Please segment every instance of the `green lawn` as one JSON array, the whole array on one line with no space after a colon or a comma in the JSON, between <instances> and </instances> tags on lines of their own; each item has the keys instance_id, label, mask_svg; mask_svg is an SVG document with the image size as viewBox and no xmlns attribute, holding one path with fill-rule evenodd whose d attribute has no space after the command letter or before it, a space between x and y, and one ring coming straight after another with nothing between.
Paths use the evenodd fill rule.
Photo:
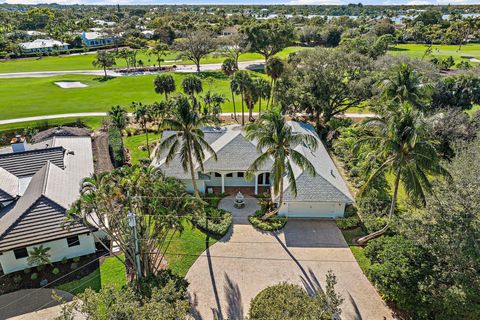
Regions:
<instances>
[{"instance_id":1,"label":"green lawn","mask_svg":"<svg viewBox=\"0 0 480 320\"><path fill-rule=\"evenodd\" d=\"M124 264L115 257L107 257L101 264L99 269L80 279L57 286L54 288L76 294L83 292L87 287L97 291L106 286L112 286L121 287L126 283L125 270ZM124 257L123 255L119 258L124 261Z\"/></svg>"},{"instance_id":2,"label":"green lawn","mask_svg":"<svg viewBox=\"0 0 480 320\"><path fill-rule=\"evenodd\" d=\"M146 134L139 134L141 135L136 135L128 137L124 137L124 144L127 149L129 149L131 158L131 164L138 164L140 159L148 159L148 154L147 150L142 150L138 147L142 146L146 146ZM160 134L154 133L149 133L149 142L152 150L155 143L160 138Z\"/></svg>"},{"instance_id":3,"label":"green lawn","mask_svg":"<svg viewBox=\"0 0 480 320\"><path fill-rule=\"evenodd\" d=\"M346 241L349 246L352 253L357 261L357 262L364 273L365 275L370 265L370 261L365 255L363 251L364 249L363 247L352 245L352 240L353 238L365 235L365 234L360 227L357 227L357 228L349 230L341 230L342 233Z\"/></svg>"},{"instance_id":4,"label":"green lawn","mask_svg":"<svg viewBox=\"0 0 480 320\"><path fill-rule=\"evenodd\" d=\"M461 50L458 50L459 47L455 45L434 45L432 48L433 50L431 55L424 58L424 60L429 61L434 56L440 59L443 59L451 56L455 59L456 63L460 62L462 60L467 61L473 65L477 65L479 64L469 61L470 58L475 58L480 60L480 44L469 44L462 46ZM427 46L423 44L400 44L389 50L389 53L395 55L407 55L416 58L421 59L425 52Z\"/></svg>"},{"instance_id":5,"label":"green lawn","mask_svg":"<svg viewBox=\"0 0 480 320\"><path fill-rule=\"evenodd\" d=\"M38 128L39 130L43 130L54 126L69 125L80 122L94 130L98 128L102 125L102 121L104 117L81 117L77 118L65 118L45 120L37 121L33 121L21 122L12 124L0 125L0 132L7 131L11 131L22 130L25 128Z\"/></svg>"},{"instance_id":6,"label":"green lawn","mask_svg":"<svg viewBox=\"0 0 480 320\"><path fill-rule=\"evenodd\" d=\"M64 56L60 56L37 58L30 58L4 61L0 61L0 73L26 72L45 71L50 71L89 70L98 69L93 66L92 62L95 58L95 54L85 54ZM179 53L173 52L169 52L163 57L165 65L180 64L194 64L189 61L175 61ZM150 65L157 64L156 57L147 55L144 51L137 54L137 60L142 60L145 65ZM260 54L252 53L246 53L240 56L240 61L260 60L264 58ZM221 63L226 57L213 54L202 60L202 63ZM302 47L288 47L277 55L284 58L289 54L305 48ZM126 63L124 59L116 59L117 67L126 67Z\"/></svg>"},{"instance_id":7,"label":"green lawn","mask_svg":"<svg viewBox=\"0 0 480 320\"><path fill-rule=\"evenodd\" d=\"M64 75L53 77L31 78L0 79L0 119L7 119L43 115L83 112L92 112L107 111L114 105L130 106L131 102L138 101L145 103L151 103L164 99L164 95L159 95L154 92L153 82L156 75L150 75L112 78L106 81L96 76L80 75ZM223 112L233 112L229 82L229 79L220 72L203 72L197 75L203 78L204 91L211 89L212 92L222 94L230 100L223 105ZM89 86L82 88L63 89L53 83L57 81L79 81ZM181 81L187 74L173 73L176 80L177 90L181 90ZM237 112L240 108L240 97L236 97ZM264 75L252 71L253 75L264 76Z\"/></svg>"}]
</instances>

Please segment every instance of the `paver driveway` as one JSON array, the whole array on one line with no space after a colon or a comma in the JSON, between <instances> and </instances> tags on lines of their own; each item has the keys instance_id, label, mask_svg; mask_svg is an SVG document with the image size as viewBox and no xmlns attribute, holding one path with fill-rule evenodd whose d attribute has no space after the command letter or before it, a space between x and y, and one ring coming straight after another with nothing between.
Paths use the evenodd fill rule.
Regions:
<instances>
[{"instance_id":1,"label":"paver driveway","mask_svg":"<svg viewBox=\"0 0 480 320\"><path fill-rule=\"evenodd\" d=\"M374 288L363 274L334 221L293 220L289 221L283 231L277 233L259 232L247 223L244 216L256 208L251 202L253 198L247 198L247 208L234 213L234 229L225 237L202 254L190 269L186 277L190 283L189 290L196 306L196 318L201 319L241 319L248 314L250 301L264 288L284 281L300 285L310 292L325 286L325 275L330 268L337 277L337 291L341 293L345 300L342 306L342 319L356 319L375 320L392 319L390 310L386 307ZM225 201L232 202L232 198L225 198L219 206L225 206Z\"/></svg>"}]
</instances>

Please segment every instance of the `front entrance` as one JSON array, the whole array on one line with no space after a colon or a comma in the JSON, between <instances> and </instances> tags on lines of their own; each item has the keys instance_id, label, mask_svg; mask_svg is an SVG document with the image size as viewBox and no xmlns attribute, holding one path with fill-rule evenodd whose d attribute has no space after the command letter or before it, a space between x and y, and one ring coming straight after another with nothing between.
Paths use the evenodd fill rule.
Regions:
<instances>
[{"instance_id":1,"label":"front entrance","mask_svg":"<svg viewBox=\"0 0 480 320\"><path fill-rule=\"evenodd\" d=\"M229 186L224 186L225 192L223 192L227 195L235 195L239 192L240 192L244 195L255 196L255 189L256 188L247 186L243 187ZM266 186L258 186L258 194L261 194L265 192L269 192L270 187ZM208 189L211 188L214 193L221 193L222 189L221 187L208 187Z\"/></svg>"}]
</instances>

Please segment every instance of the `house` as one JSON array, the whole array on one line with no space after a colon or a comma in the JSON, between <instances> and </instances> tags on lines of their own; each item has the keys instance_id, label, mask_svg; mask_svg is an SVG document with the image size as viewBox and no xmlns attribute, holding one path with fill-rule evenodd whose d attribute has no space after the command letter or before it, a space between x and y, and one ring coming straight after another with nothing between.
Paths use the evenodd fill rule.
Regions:
<instances>
[{"instance_id":1,"label":"house","mask_svg":"<svg viewBox=\"0 0 480 320\"><path fill-rule=\"evenodd\" d=\"M63 51L68 50L70 44L59 41L50 39L37 39L30 42L25 42L18 44L25 53L48 52L56 50Z\"/></svg>"},{"instance_id":2,"label":"house","mask_svg":"<svg viewBox=\"0 0 480 320\"><path fill-rule=\"evenodd\" d=\"M239 26L237 25L233 26L228 26L223 29L222 30L220 33L221 36L230 36L238 34Z\"/></svg>"},{"instance_id":3,"label":"house","mask_svg":"<svg viewBox=\"0 0 480 320\"><path fill-rule=\"evenodd\" d=\"M95 32L83 32L81 33L81 37L83 42L87 47L91 47L104 46L113 45L114 41L113 37L101 32L93 31Z\"/></svg>"},{"instance_id":4,"label":"house","mask_svg":"<svg viewBox=\"0 0 480 320\"><path fill-rule=\"evenodd\" d=\"M152 39L154 36L154 31L152 30L143 30L145 31L141 31L141 33L144 37L146 39Z\"/></svg>"},{"instance_id":5,"label":"house","mask_svg":"<svg viewBox=\"0 0 480 320\"><path fill-rule=\"evenodd\" d=\"M82 223L71 221L66 221L66 214L71 205L79 196L81 181L93 173L93 161L91 137L82 135L68 135L62 130L63 134L55 135L47 134L39 137L36 144L27 144L23 138L18 136L12 140L12 150L1 150L0 155L0 266L4 274L25 269L29 267L27 259L33 248L42 245L49 248L50 259L53 263L65 259L90 254L96 251L93 233L98 231Z\"/></svg>"},{"instance_id":6,"label":"house","mask_svg":"<svg viewBox=\"0 0 480 320\"><path fill-rule=\"evenodd\" d=\"M257 149L256 142L247 140L241 126L236 125L220 128L207 128L203 129L205 139L211 146L217 155L217 160L207 153L203 163L203 171L198 163L195 167L198 190L204 193L220 192L234 194L239 191L248 194L257 195L270 189L273 179L270 174L274 159L268 159L264 165L255 172L253 179L247 179L246 172L253 162L260 154ZM353 203L353 198L341 176L313 127L307 124L292 121L288 124L292 126L292 131L312 135L318 142L318 148L313 151L303 145L297 145L295 149L309 159L315 169L315 177L294 165L293 167L297 188L296 198L292 193L290 184L286 177L284 183L284 198L280 208L279 214L291 217L302 218L334 218L343 217L346 204ZM174 160L166 165L166 151L153 161L152 165L160 168L166 175L176 177L184 183L188 191L193 191L190 173L184 171L178 155ZM170 136L175 132L164 132L163 140ZM274 195L273 200L278 202L278 195Z\"/></svg>"}]
</instances>

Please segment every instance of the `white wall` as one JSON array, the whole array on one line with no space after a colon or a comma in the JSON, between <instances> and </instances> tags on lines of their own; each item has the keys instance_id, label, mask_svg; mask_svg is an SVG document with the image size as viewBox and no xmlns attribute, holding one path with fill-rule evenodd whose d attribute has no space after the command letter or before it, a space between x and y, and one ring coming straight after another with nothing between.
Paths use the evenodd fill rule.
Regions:
<instances>
[{"instance_id":1,"label":"white wall","mask_svg":"<svg viewBox=\"0 0 480 320\"><path fill-rule=\"evenodd\" d=\"M279 215L281 215L296 218L339 218L344 217L345 205L344 203L324 202L284 202L279 211Z\"/></svg>"},{"instance_id":2,"label":"white wall","mask_svg":"<svg viewBox=\"0 0 480 320\"><path fill-rule=\"evenodd\" d=\"M191 179L187 180L181 180L181 181L185 186L187 192L192 193L194 192L193 185ZM196 180L196 184L198 189L200 193L205 193L205 182L202 180Z\"/></svg>"},{"instance_id":3,"label":"white wall","mask_svg":"<svg viewBox=\"0 0 480 320\"><path fill-rule=\"evenodd\" d=\"M87 235L79 235L80 245L72 247L68 247L66 238L26 247L29 253L34 247L38 247L39 245L43 245L43 247L49 247L50 249L49 253L51 262L56 262L61 261L64 257L68 258L72 258L89 254L94 253L96 250L93 236L91 234ZM13 250L4 252L0 256L0 263L5 274L25 269L30 267L27 262L27 257L16 260Z\"/></svg>"}]
</instances>

